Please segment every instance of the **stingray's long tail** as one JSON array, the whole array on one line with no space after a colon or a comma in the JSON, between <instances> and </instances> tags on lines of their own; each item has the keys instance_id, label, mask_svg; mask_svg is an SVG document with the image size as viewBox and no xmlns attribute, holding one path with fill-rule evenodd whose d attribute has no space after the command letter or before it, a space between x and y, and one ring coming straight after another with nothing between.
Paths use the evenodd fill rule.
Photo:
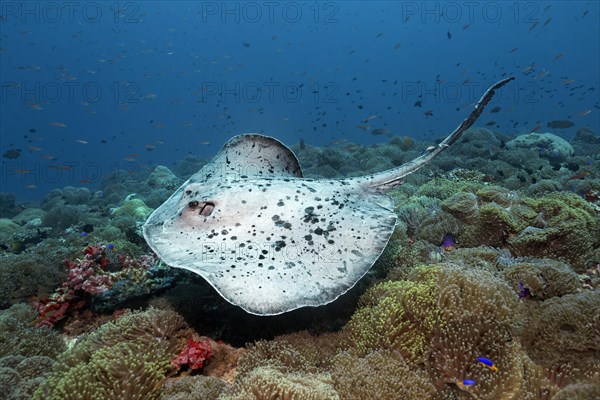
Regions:
<instances>
[{"instance_id":1,"label":"stingray's long tail","mask_svg":"<svg viewBox=\"0 0 600 400\"><path fill-rule=\"evenodd\" d=\"M458 140L463 133L474 124L483 111L485 106L490 102L496 91L507 83L515 78L511 76L500 81L492 85L482 96L471 113L452 133L436 146L432 146L426 150L417 158L393 169L377 173L367 178L367 186L382 192L401 184L404 177L414 172L422 167L447 148Z\"/></svg>"}]
</instances>

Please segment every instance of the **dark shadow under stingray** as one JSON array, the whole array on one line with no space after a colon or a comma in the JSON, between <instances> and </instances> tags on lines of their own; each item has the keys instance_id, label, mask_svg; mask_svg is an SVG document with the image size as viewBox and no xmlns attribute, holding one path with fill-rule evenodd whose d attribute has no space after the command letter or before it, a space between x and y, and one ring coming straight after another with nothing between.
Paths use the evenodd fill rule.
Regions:
<instances>
[{"instance_id":1,"label":"dark shadow under stingray","mask_svg":"<svg viewBox=\"0 0 600 400\"><path fill-rule=\"evenodd\" d=\"M205 335L217 340L222 340L235 346L242 346L247 343L262 339L269 340L276 336L299 331L306 330L313 334L336 331L342 328L349 320L356 309L359 298L372 283L376 279L374 275L368 274L353 288L333 302L319 307L304 307L286 313L273 316L258 316L247 312L223 299L213 287L201 278L190 273L190 281L178 285L163 295L173 309L184 317L187 323L201 335Z\"/></svg>"}]
</instances>

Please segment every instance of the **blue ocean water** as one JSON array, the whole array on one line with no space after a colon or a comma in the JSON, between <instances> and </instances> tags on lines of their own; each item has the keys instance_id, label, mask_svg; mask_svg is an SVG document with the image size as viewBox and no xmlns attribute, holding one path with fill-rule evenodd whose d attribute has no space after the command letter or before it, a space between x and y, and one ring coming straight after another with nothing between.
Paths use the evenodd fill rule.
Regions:
<instances>
[{"instance_id":1,"label":"blue ocean water","mask_svg":"<svg viewBox=\"0 0 600 400\"><path fill-rule=\"evenodd\" d=\"M15 193L19 200L39 200L52 189L72 185L97 189L101 180L116 169L138 173L162 164L168 166L190 154L210 159L231 136L256 131L292 144L301 140L320 147L341 140L362 144L386 142L392 134L430 141L446 136L466 115L487 86L500 78L515 74L517 79L496 98L478 123L512 136L536 130L568 137L585 125L600 133L600 9L597 2L532 2L351 2L236 2L132 1L128 2L70 1L2 1L0 12L0 118L0 191ZM569 128L548 128L548 121L572 121Z\"/></svg>"}]
</instances>

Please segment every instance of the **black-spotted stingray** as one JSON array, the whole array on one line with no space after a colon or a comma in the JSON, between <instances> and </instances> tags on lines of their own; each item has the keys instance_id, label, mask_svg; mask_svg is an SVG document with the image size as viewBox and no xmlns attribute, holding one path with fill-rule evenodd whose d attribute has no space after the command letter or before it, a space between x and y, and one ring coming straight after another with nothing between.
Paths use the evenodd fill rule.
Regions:
<instances>
[{"instance_id":1,"label":"black-spotted stingray","mask_svg":"<svg viewBox=\"0 0 600 400\"><path fill-rule=\"evenodd\" d=\"M371 267L383 251L394 229L397 217L386 191L402 183L402 179L423 166L452 144L474 123L497 90L513 78L509 77L496 83L487 90L468 117L442 142L425 150L419 157L396 168L367 176L345 179L308 179L303 177L298 161L292 151L276 139L256 134L239 135L230 139L212 161L191 177L163 204L154 211L143 227L144 236L148 244L167 265L191 271L203 277L229 302L257 315L275 315L306 306L320 306L331 302L352 288Z\"/></svg>"}]
</instances>

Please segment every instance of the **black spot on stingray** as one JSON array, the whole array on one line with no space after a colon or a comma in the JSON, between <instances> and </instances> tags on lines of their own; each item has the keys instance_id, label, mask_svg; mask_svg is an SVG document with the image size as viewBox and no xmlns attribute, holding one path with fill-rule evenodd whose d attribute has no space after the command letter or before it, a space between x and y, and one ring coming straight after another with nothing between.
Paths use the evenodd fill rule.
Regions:
<instances>
[{"instance_id":1,"label":"black spot on stingray","mask_svg":"<svg viewBox=\"0 0 600 400\"><path fill-rule=\"evenodd\" d=\"M228 233L228 231L224 229L221 231L222 236L223 235L227 235Z\"/></svg>"},{"instance_id":2,"label":"black spot on stingray","mask_svg":"<svg viewBox=\"0 0 600 400\"><path fill-rule=\"evenodd\" d=\"M237 240L237 236L231 236L231 238L229 239L233 240Z\"/></svg>"},{"instance_id":3,"label":"black spot on stingray","mask_svg":"<svg viewBox=\"0 0 600 400\"><path fill-rule=\"evenodd\" d=\"M319 227L315 229L314 232L314 233L318 235L322 235L323 233L323 229L322 229Z\"/></svg>"},{"instance_id":4,"label":"black spot on stingray","mask_svg":"<svg viewBox=\"0 0 600 400\"><path fill-rule=\"evenodd\" d=\"M287 222L286 221L283 225L283 227L287 229L291 229L292 225L291 223Z\"/></svg>"},{"instance_id":5,"label":"black spot on stingray","mask_svg":"<svg viewBox=\"0 0 600 400\"><path fill-rule=\"evenodd\" d=\"M304 238L305 240L310 241L312 240L312 235L305 235Z\"/></svg>"},{"instance_id":6,"label":"black spot on stingray","mask_svg":"<svg viewBox=\"0 0 600 400\"><path fill-rule=\"evenodd\" d=\"M277 206L284 206L284 203L281 199L277 204Z\"/></svg>"},{"instance_id":7,"label":"black spot on stingray","mask_svg":"<svg viewBox=\"0 0 600 400\"><path fill-rule=\"evenodd\" d=\"M273 215L272 218L273 221L278 221L280 219L279 215Z\"/></svg>"},{"instance_id":8,"label":"black spot on stingray","mask_svg":"<svg viewBox=\"0 0 600 400\"><path fill-rule=\"evenodd\" d=\"M276 268L272 265L268 267L269 270L273 270Z\"/></svg>"}]
</instances>

